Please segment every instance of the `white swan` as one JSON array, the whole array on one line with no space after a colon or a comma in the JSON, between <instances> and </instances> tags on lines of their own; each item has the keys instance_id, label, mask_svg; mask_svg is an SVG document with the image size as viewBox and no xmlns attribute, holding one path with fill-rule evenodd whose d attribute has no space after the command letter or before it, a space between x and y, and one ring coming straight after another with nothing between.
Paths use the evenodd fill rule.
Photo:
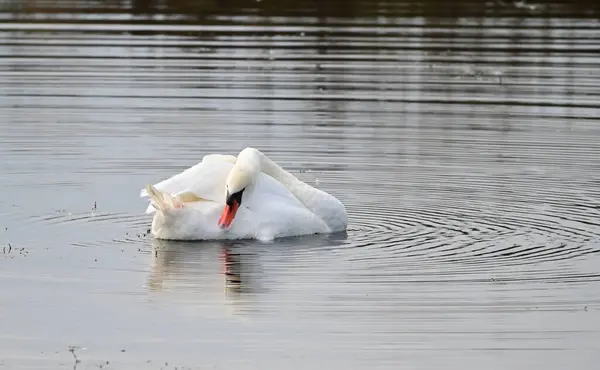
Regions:
<instances>
[{"instance_id":1,"label":"white swan","mask_svg":"<svg viewBox=\"0 0 600 370\"><path fill-rule=\"evenodd\" d=\"M156 213L153 218L151 232L156 239L193 240L246 239L272 240L279 237L338 232L346 230L348 220L345 206L333 196L301 181L275 163L257 149L247 147L236 156L215 154L205 156L200 163L172 177L154 185L149 185L141 191L141 197L149 196L151 201L145 213Z\"/></svg>"}]
</instances>

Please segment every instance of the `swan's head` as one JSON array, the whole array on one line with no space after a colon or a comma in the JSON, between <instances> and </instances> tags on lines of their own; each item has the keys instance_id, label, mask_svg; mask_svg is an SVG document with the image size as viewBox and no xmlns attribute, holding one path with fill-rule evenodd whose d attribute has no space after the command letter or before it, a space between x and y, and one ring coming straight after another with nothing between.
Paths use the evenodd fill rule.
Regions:
<instances>
[{"instance_id":1,"label":"swan's head","mask_svg":"<svg viewBox=\"0 0 600 370\"><path fill-rule=\"evenodd\" d=\"M220 228L225 229L229 228L234 219L237 212L242 203L242 196L249 186L253 184L260 170L260 163L253 157L246 158L239 155L237 161L231 170L226 180L225 199L225 206L218 224Z\"/></svg>"}]
</instances>

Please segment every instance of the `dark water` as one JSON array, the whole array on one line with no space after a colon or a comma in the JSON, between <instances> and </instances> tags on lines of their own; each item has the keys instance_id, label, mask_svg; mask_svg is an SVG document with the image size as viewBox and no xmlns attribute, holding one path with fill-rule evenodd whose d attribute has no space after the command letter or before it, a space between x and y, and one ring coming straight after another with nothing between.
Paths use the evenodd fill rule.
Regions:
<instances>
[{"instance_id":1,"label":"dark water","mask_svg":"<svg viewBox=\"0 0 600 370\"><path fill-rule=\"evenodd\" d=\"M4 1L0 17L0 239L0 369L184 369L595 369L600 358L600 57L599 7L595 2L353 1L163 1L114 1ZM347 235L298 238L271 243L171 243L155 241L145 235L150 223L138 190L184 169L211 152L235 154L248 145L259 148L303 180L332 193L344 202L351 218Z\"/></svg>"}]
</instances>

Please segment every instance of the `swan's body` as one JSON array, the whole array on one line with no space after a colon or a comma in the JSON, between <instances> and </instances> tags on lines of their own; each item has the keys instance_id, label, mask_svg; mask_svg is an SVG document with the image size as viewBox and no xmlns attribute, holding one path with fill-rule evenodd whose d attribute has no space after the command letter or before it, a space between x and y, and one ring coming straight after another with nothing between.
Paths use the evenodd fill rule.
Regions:
<instances>
[{"instance_id":1,"label":"swan's body","mask_svg":"<svg viewBox=\"0 0 600 370\"><path fill-rule=\"evenodd\" d=\"M342 203L334 197L301 181L254 148L246 148L236 156L214 154L205 156L200 163L168 179L142 190L141 197L150 196L150 203L146 213L156 213L153 218L151 232L157 239L198 240L231 239L252 239L269 240L280 237L344 231L347 226L347 213ZM234 209L228 206L235 203ZM223 222L229 228L224 229Z\"/></svg>"}]
</instances>

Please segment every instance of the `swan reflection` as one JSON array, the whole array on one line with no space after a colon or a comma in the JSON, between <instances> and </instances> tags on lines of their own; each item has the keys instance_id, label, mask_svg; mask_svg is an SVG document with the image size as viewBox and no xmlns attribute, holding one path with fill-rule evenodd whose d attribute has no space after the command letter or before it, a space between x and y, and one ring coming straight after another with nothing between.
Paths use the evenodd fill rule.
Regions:
<instances>
[{"instance_id":1,"label":"swan reflection","mask_svg":"<svg viewBox=\"0 0 600 370\"><path fill-rule=\"evenodd\" d=\"M159 291L167 288L164 286L170 282L175 286L189 289L198 288L209 280L213 282L215 277L220 276L221 282L220 286L230 290L252 292L250 273L254 273L251 269L255 255L250 248L243 251L244 243L234 242L190 242L168 241L153 239L151 274L149 278L149 286L152 291Z\"/></svg>"},{"instance_id":2,"label":"swan reflection","mask_svg":"<svg viewBox=\"0 0 600 370\"><path fill-rule=\"evenodd\" d=\"M288 238L270 243L251 241L180 242L152 239L151 266L147 286L152 293L158 293L171 299L190 301L204 305L209 304L224 304L229 307L235 307L236 311L252 309L262 295L269 293L276 286L271 283L277 282L277 289L281 289L275 272L269 275L269 266L274 270L281 271L282 263L301 263L303 267L312 258L319 259L320 254L339 247L346 242L346 232L324 236L320 235L306 237ZM301 255L303 258L290 258L294 255Z\"/></svg>"}]
</instances>

